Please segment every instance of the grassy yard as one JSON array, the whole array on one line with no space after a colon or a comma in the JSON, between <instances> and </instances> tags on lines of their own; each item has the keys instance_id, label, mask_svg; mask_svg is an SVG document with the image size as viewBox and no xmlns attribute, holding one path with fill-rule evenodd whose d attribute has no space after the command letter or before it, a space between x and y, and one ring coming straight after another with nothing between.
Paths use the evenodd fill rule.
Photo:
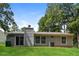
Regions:
<instances>
[{"instance_id":1,"label":"grassy yard","mask_svg":"<svg viewBox=\"0 0 79 59\"><path fill-rule=\"evenodd\" d=\"M51 47L53 48L49 47L6 47L0 46L0 55L5 56L79 56L79 49L77 48L67 48L55 47Z\"/></svg>"}]
</instances>

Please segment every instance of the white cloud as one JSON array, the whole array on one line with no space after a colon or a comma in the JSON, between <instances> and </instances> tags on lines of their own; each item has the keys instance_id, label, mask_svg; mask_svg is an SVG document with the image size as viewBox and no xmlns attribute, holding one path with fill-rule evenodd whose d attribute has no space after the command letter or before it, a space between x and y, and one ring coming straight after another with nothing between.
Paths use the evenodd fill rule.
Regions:
<instances>
[{"instance_id":1,"label":"white cloud","mask_svg":"<svg viewBox=\"0 0 79 59\"><path fill-rule=\"evenodd\" d=\"M37 31L38 31L38 25L36 24L35 26L33 25L34 30Z\"/></svg>"},{"instance_id":2,"label":"white cloud","mask_svg":"<svg viewBox=\"0 0 79 59\"><path fill-rule=\"evenodd\" d=\"M20 30L22 27L28 27L28 25L32 25L30 26L33 27L35 31L38 31L38 25L36 24L32 24L28 22L26 22L26 20L17 21L16 19L16 22L19 27Z\"/></svg>"},{"instance_id":3,"label":"white cloud","mask_svg":"<svg viewBox=\"0 0 79 59\"><path fill-rule=\"evenodd\" d=\"M30 24L24 20L20 20L22 21L16 21L17 25L18 23L19 28L26 27Z\"/></svg>"}]
</instances>

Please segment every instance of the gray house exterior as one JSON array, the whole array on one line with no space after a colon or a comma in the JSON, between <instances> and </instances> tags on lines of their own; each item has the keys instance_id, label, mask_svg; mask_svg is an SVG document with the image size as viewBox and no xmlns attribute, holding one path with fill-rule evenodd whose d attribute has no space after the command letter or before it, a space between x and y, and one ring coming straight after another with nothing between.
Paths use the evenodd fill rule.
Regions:
<instances>
[{"instance_id":1,"label":"gray house exterior","mask_svg":"<svg viewBox=\"0 0 79 59\"><path fill-rule=\"evenodd\" d=\"M1 30L0 31L0 44L5 44L6 38L6 33Z\"/></svg>"},{"instance_id":2,"label":"gray house exterior","mask_svg":"<svg viewBox=\"0 0 79 59\"><path fill-rule=\"evenodd\" d=\"M48 46L51 47L49 46L56 47L73 47L73 34L68 33L54 32L35 32L33 28L27 27L28 28L24 28L23 31L24 32L8 32L6 36L6 41L11 43L11 46Z\"/></svg>"}]
</instances>

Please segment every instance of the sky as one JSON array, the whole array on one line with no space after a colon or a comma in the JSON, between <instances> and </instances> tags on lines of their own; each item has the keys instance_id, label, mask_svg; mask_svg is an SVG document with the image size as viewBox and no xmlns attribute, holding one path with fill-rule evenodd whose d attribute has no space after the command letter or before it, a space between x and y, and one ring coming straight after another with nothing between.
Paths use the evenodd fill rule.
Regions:
<instances>
[{"instance_id":1,"label":"sky","mask_svg":"<svg viewBox=\"0 0 79 59\"><path fill-rule=\"evenodd\" d=\"M46 3L11 3L10 5L12 10L14 13L14 18L16 22L19 27L19 28L26 27L29 25L31 25L31 27L33 27L36 32L38 29L38 23L41 17L44 16L46 11L47 5Z\"/></svg>"}]
</instances>

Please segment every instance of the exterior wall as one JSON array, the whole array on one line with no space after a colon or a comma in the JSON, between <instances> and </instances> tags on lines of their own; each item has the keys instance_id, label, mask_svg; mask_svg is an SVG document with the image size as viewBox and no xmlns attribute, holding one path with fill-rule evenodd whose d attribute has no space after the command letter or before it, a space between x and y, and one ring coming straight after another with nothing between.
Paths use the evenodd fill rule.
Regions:
<instances>
[{"instance_id":1,"label":"exterior wall","mask_svg":"<svg viewBox=\"0 0 79 59\"><path fill-rule=\"evenodd\" d=\"M29 35L29 39L31 42L32 46L34 46L34 37L33 32L28 32L24 35L25 34L8 34L6 39L8 39L5 41L11 41L11 45L14 46L18 46L20 45L16 45L16 36L23 36L24 37L23 42L24 46L29 46L27 44L28 41L29 45L30 47L30 44L28 40L27 42L27 40Z\"/></svg>"},{"instance_id":2,"label":"exterior wall","mask_svg":"<svg viewBox=\"0 0 79 59\"><path fill-rule=\"evenodd\" d=\"M24 43L24 46L34 46L35 45L35 46L52 46L49 44L52 42L54 43L54 46L59 46L59 47L72 47L73 46L73 36L66 36L66 44L62 44L62 38L63 36L56 36L56 35L53 36L53 35L34 35L34 31L33 30L26 30L26 32L24 34L10 34L10 35L7 35L7 41L11 41L11 43L13 46L16 46L16 36L21 36L21 35L24 36L24 42L23 43ZM46 43L45 44L40 43L38 44L34 42L34 38L35 36L40 36L40 39L41 39L42 36L45 36L46 37ZM28 38L30 41L28 41ZM30 44L30 43L32 43ZM33 44L31 45L31 44ZM52 36L52 37L51 37ZM41 40L40 40L41 41Z\"/></svg>"},{"instance_id":3,"label":"exterior wall","mask_svg":"<svg viewBox=\"0 0 79 59\"><path fill-rule=\"evenodd\" d=\"M40 44L42 43L38 44L35 43L35 45L40 46L50 46L50 43L53 42L54 42L54 46L63 47L72 47L73 45L73 37L69 36L66 36L66 44L62 44L62 36L53 36L53 38L50 37L52 36L46 36L46 44ZM42 36L40 35L39 35L40 37Z\"/></svg>"},{"instance_id":4,"label":"exterior wall","mask_svg":"<svg viewBox=\"0 0 79 59\"><path fill-rule=\"evenodd\" d=\"M6 39L6 34L0 30L0 43L5 43Z\"/></svg>"},{"instance_id":5,"label":"exterior wall","mask_svg":"<svg viewBox=\"0 0 79 59\"><path fill-rule=\"evenodd\" d=\"M11 45L14 46L16 45L16 39L14 35L9 35L8 37L7 35L7 40L5 41L11 41Z\"/></svg>"},{"instance_id":6,"label":"exterior wall","mask_svg":"<svg viewBox=\"0 0 79 59\"><path fill-rule=\"evenodd\" d=\"M41 42L39 43L35 43L34 41L34 45L37 46L48 46L48 37L46 37L46 42L47 43L43 44ZM40 39L41 39L42 36L40 36ZM35 37L35 36L34 35L34 37ZM40 40L40 41L41 41L42 40Z\"/></svg>"},{"instance_id":7,"label":"exterior wall","mask_svg":"<svg viewBox=\"0 0 79 59\"><path fill-rule=\"evenodd\" d=\"M11 41L11 45L13 46L16 46L16 36L25 36L23 34L19 35L21 34L16 34L12 35L7 35L7 41Z\"/></svg>"},{"instance_id":8,"label":"exterior wall","mask_svg":"<svg viewBox=\"0 0 79 59\"><path fill-rule=\"evenodd\" d=\"M72 47L73 45L73 37L66 36L66 44L62 44L62 36L55 36L49 40L51 41L49 42L54 42L54 46L67 47Z\"/></svg>"},{"instance_id":9,"label":"exterior wall","mask_svg":"<svg viewBox=\"0 0 79 59\"><path fill-rule=\"evenodd\" d=\"M67 46L72 47L73 45L73 37L67 36Z\"/></svg>"}]
</instances>

